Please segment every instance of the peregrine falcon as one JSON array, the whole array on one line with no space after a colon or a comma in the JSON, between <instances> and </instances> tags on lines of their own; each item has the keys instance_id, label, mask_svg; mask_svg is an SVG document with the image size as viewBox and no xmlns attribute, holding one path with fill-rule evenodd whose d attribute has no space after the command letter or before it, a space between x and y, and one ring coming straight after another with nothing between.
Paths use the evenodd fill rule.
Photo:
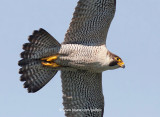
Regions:
<instances>
[{"instance_id":1,"label":"peregrine falcon","mask_svg":"<svg viewBox=\"0 0 160 117\"><path fill-rule=\"evenodd\" d=\"M120 57L110 52L106 47L106 39L109 27L114 16L116 7L116 0L79 0L74 12L73 17L68 30L65 36L64 42L61 44L52 36L48 32L43 29L35 30L32 35L30 35L28 39L30 41L22 46L24 51L21 54L21 59L18 64L21 66L19 72L21 76L20 80L25 82L23 87L28 89L28 92L33 93L39 90L49 82L55 75L57 71L61 71L62 88L63 96L63 101L65 116L70 117L102 117L104 109L104 99L102 89L102 72L108 70L125 67L124 63Z\"/></svg>"}]
</instances>

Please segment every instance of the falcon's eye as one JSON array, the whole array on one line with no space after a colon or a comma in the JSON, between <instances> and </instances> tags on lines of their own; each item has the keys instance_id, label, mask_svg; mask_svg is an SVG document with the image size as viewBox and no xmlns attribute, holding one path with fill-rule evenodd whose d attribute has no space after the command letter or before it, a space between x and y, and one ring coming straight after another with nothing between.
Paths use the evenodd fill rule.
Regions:
<instances>
[{"instance_id":1,"label":"falcon's eye","mask_svg":"<svg viewBox=\"0 0 160 117\"><path fill-rule=\"evenodd\" d=\"M118 61L120 61L122 60L118 57L116 57L114 58Z\"/></svg>"}]
</instances>

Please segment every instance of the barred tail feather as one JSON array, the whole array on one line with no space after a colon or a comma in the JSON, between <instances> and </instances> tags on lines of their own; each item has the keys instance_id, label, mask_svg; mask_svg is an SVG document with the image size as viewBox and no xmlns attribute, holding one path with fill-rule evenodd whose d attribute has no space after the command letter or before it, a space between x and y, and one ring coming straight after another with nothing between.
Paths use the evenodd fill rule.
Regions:
<instances>
[{"instance_id":1,"label":"barred tail feather","mask_svg":"<svg viewBox=\"0 0 160 117\"><path fill-rule=\"evenodd\" d=\"M21 57L23 58L30 59L37 59L45 57L52 55L53 55L54 52L55 54L59 51L60 47L61 46L59 42L47 32L43 29L41 28L38 32L37 30L33 32L33 33L28 39L30 43L25 43L23 46L23 50L25 50L21 53Z\"/></svg>"},{"instance_id":2,"label":"barred tail feather","mask_svg":"<svg viewBox=\"0 0 160 117\"><path fill-rule=\"evenodd\" d=\"M35 92L39 90L51 80L57 72L59 70L49 67L43 66L41 63L41 58L50 56L58 53L59 50L61 45L60 44L58 41L47 32L43 29L38 30L40 31L34 31L32 35L28 39L30 43L25 43L23 46L23 50L24 50L21 54L21 58L23 58L19 61L18 65L21 66L19 72L21 75L20 79L21 81L25 81L24 86L24 88L28 88L28 92Z\"/></svg>"}]
</instances>

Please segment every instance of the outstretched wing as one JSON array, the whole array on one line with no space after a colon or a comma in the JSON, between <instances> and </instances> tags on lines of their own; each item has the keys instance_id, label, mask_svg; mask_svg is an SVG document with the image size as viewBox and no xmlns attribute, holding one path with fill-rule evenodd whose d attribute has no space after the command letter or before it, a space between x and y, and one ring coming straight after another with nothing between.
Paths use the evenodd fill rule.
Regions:
<instances>
[{"instance_id":1,"label":"outstretched wing","mask_svg":"<svg viewBox=\"0 0 160 117\"><path fill-rule=\"evenodd\" d=\"M63 44L74 44L93 45L104 45L106 42L107 33L111 22L114 16L116 7L116 0L79 0L78 4L73 15L72 21L70 24L70 26L65 36L65 40L64 40Z\"/></svg>"},{"instance_id":2,"label":"outstretched wing","mask_svg":"<svg viewBox=\"0 0 160 117\"><path fill-rule=\"evenodd\" d=\"M63 101L64 109L69 111L65 111L65 115L68 117L73 116L80 117L78 116L91 117L102 117L103 113L104 105L104 99L102 91L102 73L93 73L86 71L81 70L69 71L64 71L62 70L61 74L63 93Z\"/></svg>"}]
</instances>

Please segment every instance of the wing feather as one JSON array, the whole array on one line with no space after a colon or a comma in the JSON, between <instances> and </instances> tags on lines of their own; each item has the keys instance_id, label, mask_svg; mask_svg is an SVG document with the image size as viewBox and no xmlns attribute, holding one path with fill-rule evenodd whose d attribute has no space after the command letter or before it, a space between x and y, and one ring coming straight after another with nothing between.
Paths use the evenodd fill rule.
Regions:
<instances>
[{"instance_id":1,"label":"wing feather","mask_svg":"<svg viewBox=\"0 0 160 117\"><path fill-rule=\"evenodd\" d=\"M107 33L111 22L114 16L116 7L116 0L79 0L78 4L73 15L72 22L71 20L70 26L65 36L65 40L64 40L63 44L74 44L93 45L104 45L106 42Z\"/></svg>"},{"instance_id":2,"label":"wing feather","mask_svg":"<svg viewBox=\"0 0 160 117\"><path fill-rule=\"evenodd\" d=\"M86 71L82 70L70 71L63 71L62 69L61 76L62 80L63 96L63 101L64 109L85 109L84 110L77 111L66 111L65 114L67 117L72 116L78 116L80 115L86 117L84 116L100 117L103 115L104 103L104 99L102 91L102 73L93 73ZM99 111L96 111L92 112L91 109L96 110L94 109L99 109Z\"/></svg>"}]
</instances>

